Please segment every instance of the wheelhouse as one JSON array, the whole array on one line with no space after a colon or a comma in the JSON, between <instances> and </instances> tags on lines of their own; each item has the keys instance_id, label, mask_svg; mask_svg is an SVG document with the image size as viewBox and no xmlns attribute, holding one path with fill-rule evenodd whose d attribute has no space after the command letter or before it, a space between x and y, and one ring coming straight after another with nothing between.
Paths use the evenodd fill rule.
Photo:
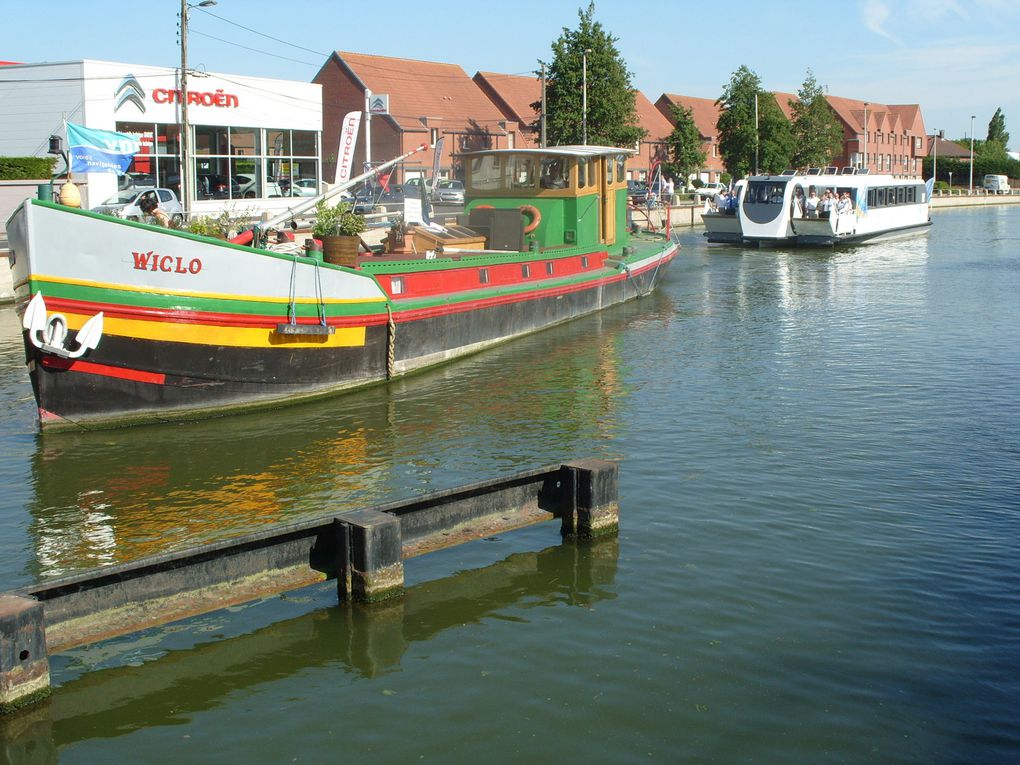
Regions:
<instances>
[{"instance_id":1,"label":"wheelhouse","mask_svg":"<svg viewBox=\"0 0 1020 765\"><path fill-rule=\"evenodd\" d=\"M546 149L488 150L463 154L466 173L466 209L471 227L486 227L485 219L493 215L485 210L519 210L525 223L520 249L544 249L568 246L591 247L624 245L630 239L626 219L627 186L626 161L630 151L618 148L591 146L563 146Z\"/></svg>"}]
</instances>

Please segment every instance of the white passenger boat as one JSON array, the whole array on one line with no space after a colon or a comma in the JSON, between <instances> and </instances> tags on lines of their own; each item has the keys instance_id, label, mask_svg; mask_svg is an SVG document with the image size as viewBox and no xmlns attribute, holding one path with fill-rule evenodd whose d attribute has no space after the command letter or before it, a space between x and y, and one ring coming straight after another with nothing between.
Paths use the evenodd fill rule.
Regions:
<instances>
[{"instance_id":1,"label":"white passenger boat","mask_svg":"<svg viewBox=\"0 0 1020 765\"><path fill-rule=\"evenodd\" d=\"M931 224L929 208L932 188L931 182L854 172L855 168L846 168L840 173L835 167L822 170L813 169L802 176L790 170L780 175L751 176L739 207L739 215L742 239L753 244L829 245L891 239L926 232ZM823 206L827 191L836 201Z\"/></svg>"},{"instance_id":2,"label":"white passenger boat","mask_svg":"<svg viewBox=\"0 0 1020 765\"><path fill-rule=\"evenodd\" d=\"M738 201L733 206L726 209L711 208L706 200L706 208L702 214L702 219L705 229L704 235L709 243L723 243L740 244L743 240L738 208L748 181L742 179L735 184L731 193L736 195Z\"/></svg>"}]
</instances>

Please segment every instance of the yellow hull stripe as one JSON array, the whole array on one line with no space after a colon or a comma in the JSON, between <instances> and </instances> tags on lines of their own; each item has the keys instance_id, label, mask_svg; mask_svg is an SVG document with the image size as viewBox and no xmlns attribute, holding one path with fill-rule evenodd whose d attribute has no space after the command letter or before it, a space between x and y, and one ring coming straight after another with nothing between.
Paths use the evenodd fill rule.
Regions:
<instances>
[{"instance_id":1,"label":"yellow hull stripe","mask_svg":"<svg viewBox=\"0 0 1020 765\"><path fill-rule=\"evenodd\" d=\"M206 299L261 302L279 304L290 304L290 299L286 297L273 297L262 295L253 296L230 293L201 292L145 288L135 286L36 274L32 274L30 279L74 286L81 286L116 291ZM377 297L342 299L332 299L324 298L321 302L327 305L384 303L387 299L381 294ZM297 298L294 302L301 304L320 304L319 299L311 298Z\"/></svg>"},{"instance_id":2,"label":"yellow hull stripe","mask_svg":"<svg viewBox=\"0 0 1020 765\"><path fill-rule=\"evenodd\" d=\"M236 347L264 348L277 347L301 348L342 347L359 347L365 345L365 326L336 328L334 334L319 336L281 335L267 328L228 327L213 325L200 325L103 317L103 334L157 341ZM78 330L92 316L69 313L65 315L70 329Z\"/></svg>"}]
</instances>

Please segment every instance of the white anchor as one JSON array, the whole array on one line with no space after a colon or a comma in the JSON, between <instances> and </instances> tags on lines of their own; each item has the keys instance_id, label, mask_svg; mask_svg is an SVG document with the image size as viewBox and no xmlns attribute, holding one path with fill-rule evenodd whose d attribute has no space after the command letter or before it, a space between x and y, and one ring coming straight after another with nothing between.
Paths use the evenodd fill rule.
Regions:
<instances>
[{"instance_id":1,"label":"white anchor","mask_svg":"<svg viewBox=\"0 0 1020 765\"><path fill-rule=\"evenodd\" d=\"M77 349L71 350L64 347L67 339L67 321L64 315L57 313L47 317L47 308L41 293L36 293L30 302L23 317L23 326L28 332L29 337L34 346L45 352L64 358L79 358L89 350L96 348L103 334L103 312L99 313L89 319L78 332L76 338L78 345Z\"/></svg>"}]
</instances>

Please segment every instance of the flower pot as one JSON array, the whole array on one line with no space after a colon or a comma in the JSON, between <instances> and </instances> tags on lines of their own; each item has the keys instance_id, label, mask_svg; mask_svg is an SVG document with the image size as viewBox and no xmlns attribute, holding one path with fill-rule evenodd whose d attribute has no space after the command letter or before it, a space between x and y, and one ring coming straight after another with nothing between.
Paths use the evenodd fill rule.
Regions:
<instances>
[{"instance_id":1,"label":"flower pot","mask_svg":"<svg viewBox=\"0 0 1020 765\"><path fill-rule=\"evenodd\" d=\"M356 267L360 236L322 236L322 247L324 260L329 264L351 267Z\"/></svg>"}]
</instances>

